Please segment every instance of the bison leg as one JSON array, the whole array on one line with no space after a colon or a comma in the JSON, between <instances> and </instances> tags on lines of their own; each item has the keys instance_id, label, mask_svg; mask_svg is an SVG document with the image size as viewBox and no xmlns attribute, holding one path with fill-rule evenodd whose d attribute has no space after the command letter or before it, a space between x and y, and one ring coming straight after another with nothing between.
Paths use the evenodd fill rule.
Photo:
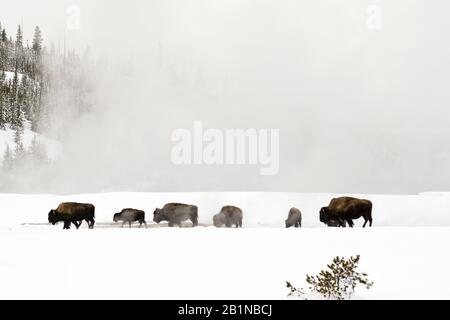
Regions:
<instances>
[{"instance_id":1,"label":"bison leg","mask_svg":"<svg viewBox=\"0 0 450 320\"><path fill-rule=\"evenodd\" d=\"M196 218L191 218L191 219L193 226L194 227L198 226L198 219Z\"/></svg>"},{"instance_id":2,"label":"bison leg","mask_svg":"<svg viewBox=\"0 0 450 320\"><path fill-rule=\"evenodd\" d=\"M79 222L79 223L75 221L73 221L71 222L75 225L76 229L80 229L79 228L82 222Z\"/></svg>"},{"instance_id":3,"label":"bison leg","mask_svg":"<svg viewBox=\"0 0 450 320\"><path fill-rule=\"evenodd\" d=\"M368 217L366 218L368 219L364 218L365 220L365 222L363 226L364 228L366 225L368 221L369 223L370 228L372 225L372 217L370 216Z\"/></svg>"},{"instance_id":4,"label":"bison leg","mask_svg":"<svg viewBox=\"0 0 450 320\"><path fill-rule=\"evenodd\" d=\"M140 220L139 223L140 223L139 227L140 229L143 223L146 229L147 227L146 222L144 220Z\"/></svg>"},{"instance_id":5,"label":"bison leg","mask_svg":"<svg viewBox=\"0 0 450 320\"><path fill-rule=\"evenodd\" d=\"M89 229L93 229L94 227L95 221L96 220L92 219L91 219L89 224L88 222Z\"/></svg>"},{"instance_id":6,"label":"bison leg","mask_svg":"<svg viewBox=\"0 0 450 320\"><path fill-rule=\"evenodd\" d=\"M353 228L354 227L354 223L353 223L352 219L347 219L347 223L348 223L350 228Z\"/></svg>"},{"instance_id":7,"label":"bison leg","mask_svg":"<svg viewBox=\"0 0 450 320\"><path fill-rule=\"evenodd\" d=\"M71 222L69 221L70 222L65 221L64 224L63 229L70 229L70 226Z\"/></svg>"},{"instance_id":8,"label":"bison leg","mask_svg":"<svg viewBox=\"0 0 450 320\"><path fill-rule=\"evenodd\" d=\"M123 221L122 224L121 228L122 227L123 228L124 227L125 221Z\"/></svg>"},{"instance_id":9,"label":"bison leg","mask_svg":"<svg viewBox=\"0 0 450 320\"><path fill-rule=\"evenodd\" d=\"M346 228L347 226L347 220L343 219L340 219L338 225L338 227L341 227ZM349 226L353 225L351 224L353 223L349 223Z\"/></svg>"},{"instance_id":10,"label":"bison leg","mask_svg":"<svg viewBox=\"0 0 450 320\"><path fill-rule=\"evenodd\" d=\"M131 228L131 221L127 222L129 223L129 228Z\"/></svg>"}]
</instances>

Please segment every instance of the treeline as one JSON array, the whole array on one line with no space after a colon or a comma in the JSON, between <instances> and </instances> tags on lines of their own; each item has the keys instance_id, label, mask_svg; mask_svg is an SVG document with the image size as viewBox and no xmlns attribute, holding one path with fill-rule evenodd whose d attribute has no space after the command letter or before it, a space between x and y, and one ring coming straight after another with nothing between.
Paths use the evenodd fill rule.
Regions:
<instances>
[{"instance_id":1,"label":"treeline","mask_svg":"<svg viewBox=\"0 0 450 320\"><path fill-rule=\"evenodd\" d=\"M14 130L14 152L10 152L11 146L7 145L7 151L3 156L4 168L22 159L24 153L34 153L34 150L24 150L22 142L24 130L29 129L36 133L41 133L61 118L65 122L69 119L90 109L92 101L91 96L94 84L89 75L92 70L87 52L80 58L74 51L66 52L57 51L52 43L49 48L44 45L43 37L39 27L35 27L31 44L24 40L22 27L18 26L14 36L9 35L7 31L0 22L0 130ZM66 117L60 117L63 112ZM39 151L39 157L43 153Z\"/></svg>"},{"instance_id":2,"label":"treeline","mask_svg":"<svg viewBox=\"0 0 450 320\"><path fill-rule=\"evenodd\" d=\"M18 27L15 40L7 36L6 30L0 26L0 125L0 129L5 129L8 125L13 129L20 133L23 129L24 125L24 121L30 121L36 128L38 110L41 103L42 95L42 39L40 31L36 26L32 47L24 46L23 41L23 34L20 26Z\"/></svg>"}]
</instances>

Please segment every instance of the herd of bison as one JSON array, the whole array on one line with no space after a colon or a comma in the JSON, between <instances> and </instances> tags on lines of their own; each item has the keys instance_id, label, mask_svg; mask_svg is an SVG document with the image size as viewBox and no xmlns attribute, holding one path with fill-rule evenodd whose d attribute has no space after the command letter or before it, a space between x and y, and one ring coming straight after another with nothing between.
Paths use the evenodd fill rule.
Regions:
<instances>
[{"instance_id":1,"label":"herd of bison","mask_svg":"<svg viewBox=\"0 0 450 320\"><path fill-rule=\"evenodd\" d=\"M327 207L322 207L319 216L320 221L330 227L346 227L347 223L351 227L353 227L353 220L361 217L365 220L363 227L365 227L368 221L372 227L372 203L368 200L349 197L341 197L332 199ZM48 222L54 225L59 222L64 222L63 229L69 229L72 223L78 229L81 225L83 221L86 221L90 229L94 228L95 220L95 206L91 204L78 203L72 202L66 202L59 205L56 210L51 210L48 215ZM162 221L167 221L169 227L180 226L185 221L190 220L195 228L198 224L198 206L179 203L168 203L161 209L157 208L153 214L153 221L159 223ZM242 227L243 213L240 208L233 206L224 206L218 214L214 215L213 220L213 226L218 227L226 226L227 228L234 226L237 228ZM132 223L138 222L140 228L143 223L146 228L145 212L141 210L127 208L113 215L113 222L122 222L122 228L127 222L130 227ZM300 210L296 208L291 208L285 221L286 228L293 227L301 227L302 219L302 214Z\"/></svg>"}]
</instances>

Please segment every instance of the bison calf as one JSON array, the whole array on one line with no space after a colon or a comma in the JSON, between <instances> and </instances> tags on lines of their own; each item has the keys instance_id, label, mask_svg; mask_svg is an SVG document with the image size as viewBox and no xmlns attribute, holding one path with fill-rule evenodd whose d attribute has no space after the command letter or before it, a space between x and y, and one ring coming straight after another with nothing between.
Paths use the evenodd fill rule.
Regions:
<instances>
[{"instance_id":1,"label":"bison calf","mask_svg":"<svg viewBox=\"0 0 450 320\"><path fill-rule=\"evenodd\" d=\"M141 227L143 223L144 224L146 228L147 227L145 219L145 213L144 211L135 209L127 208L128 209L123 209L121 212L114 214L113 219L114 222L117 222L122 221L122 226L123 228L124 224L128 222L130 229L131 227L132 222L139 222L139 227Z\"/></svg>"},{"instance_id":2,"label":"bison calf","mask_svg":"<svg viewBox=\"0 0 450 320\"><path fill-rule=\"evenodd\" d=\"M168 203L161 209L157 208L154 212L153 217L153 222L159 223L162 221L168 221L168 226L172 227L175 225L182 226L182 222L186 220L190 220L195 228L198 224L198 210L197 206L193 205L178 203Z\"/></svg>"},{"instance_id":3,"label":"bison calf","mask_svg":"<svg viewBox=\"0 0 450 320\"><path fill-rule=\"evenodd\" d=\"M83 219L87 222L90 229L94 228L95 218L95 209L94 205L81 203L68 202L66 203L61 203L58 208L49 212L48 217L48 221L54 225L59 222L64 222L63 229L69 229L72 222L76 227L78 229L82 223Z\"/></svg>"},{"instance_id":4,"label":"bison calf","mask_svg":"<svg viewBox=\"0 0 450 320\"><path fill-rule=\"evenodd\" d=\"M285 221L286 228L288 228L292 226L297 227L295 228L301 227L302 221L302 215L300 210L294 207L292 208L291 208L289 212L288 217Z\"/></svg>"},{"instance_id":5,"label":"bison calf","mask_svg":"<svg viewBox=\"0 0 450 320\"><path fill-rule=\"evenodd\" d=\"M213 223L215 227L221 227L224 225L228 228L232 227L232 225L236 225L236 228L242 227L243 214L241 209L237 207L233 206L224 206L218 214L214 215L213 219Z\"/></svg>"}]
</instances>

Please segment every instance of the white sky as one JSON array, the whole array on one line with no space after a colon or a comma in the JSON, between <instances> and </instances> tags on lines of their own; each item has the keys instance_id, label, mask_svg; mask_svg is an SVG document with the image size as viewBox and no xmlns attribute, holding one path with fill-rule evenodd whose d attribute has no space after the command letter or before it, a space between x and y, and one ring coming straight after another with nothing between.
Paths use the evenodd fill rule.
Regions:
<instances>
[{"instance_id":1,"label":"white sky","mask_svg":"<svg viewBox=\"0 0 450 320\"><path fill-rule=\"evenodd\" d=\"M239 177L242 188L257 189L315 191L338 191L413 192L434 189L450 189L450 151L447 143L450 133L448 126L450 95L448 88L450 77L450 20L447 16L450 9L450 2L446 0L374 0L318 1L276 0L158 0L154 1L62 0L1 0L0 21L13 36L18 23L24 21L26 38L31 39L32 27L38 23L46 41L62 42L69 6L76 5L80 8L81 26L80 30L67 30L68 47L82 51L88 45L96 54L105 54L108 58L139 61L128 96L107 89L99 110L108 110L102 116L103 129L99 127L98 142L114 129L105 114L114 119L114 103L128 98L128 105L145 110L168 104L183 107L187 114L155 121L164 129L155 144L170 150L170 131L180 126L191 128L193 120L202 120L209 126L220 128L281 128L281 170L278 176L264 179L254 175L257 170L244 173L240 170L205 169L216 181L196 182L194 189L206 190L213 183L216 190L233 189L234 180ZM172 87L165 88L170 98L156 98L149 93L149 82L158 81L149 64L161 47L167 63L177 75L202 70L207 85L213 88L226 80L229 85L228 94L215 96L179 97ZM367 29L367 9L369 5L378 5L381 10L381 30ZM198 171L186 168L174 170L178 176L198 176ZM173 169L163 156L155 166ZM149 154L142 161L142 167L155 159ZM178 189L175 183L166 185L167 189ZM149 111L148 118L161 115ZM145 125L140 119L134 119L135 123ZM96 140L90 135L87 142Z\"/></svg>"}]
</instances>

